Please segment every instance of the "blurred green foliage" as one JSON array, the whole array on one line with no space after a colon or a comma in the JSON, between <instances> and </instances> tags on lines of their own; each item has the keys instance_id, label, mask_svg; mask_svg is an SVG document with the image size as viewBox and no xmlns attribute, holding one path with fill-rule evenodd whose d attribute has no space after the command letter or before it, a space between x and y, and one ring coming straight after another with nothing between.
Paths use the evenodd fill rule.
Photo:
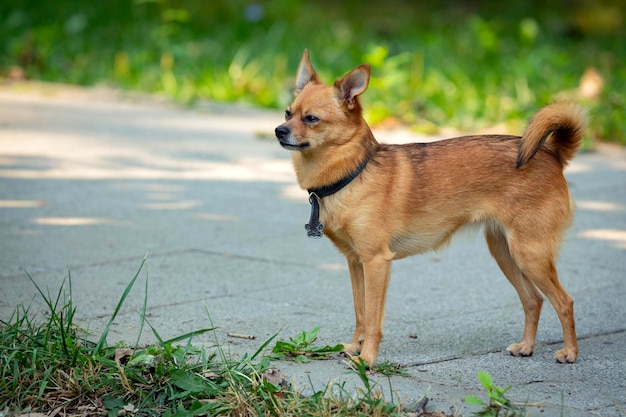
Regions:
<instances>
[{"instance_id":1,"label":"blurred green foliage","mask_svg":"<svg viewBox=\"0 0 626 417\"><path fill-rule=\"evenodd\" d=\"M187 104L199 99L246 102L268 107L283 107L290 101L294 74L304 47L309 48L313 64L328 83L362 62L372 64L371 86L364 98L368 121L396 120L433 133L445 125L470 131L506 122L502 129L520 133L527 118L539 107L564 96L588 104L593 116L590 132L593 137L626 143L626 21L626 4L621 0L555 0L542 5L524 0L471 0L441 2L397 0L349 2L289 0L263 1L227 0L118 0L100 1L54 0L5 0L0 3L0 73L5 78L31 78L88 85L103 83L122 88L164 93Z\"/></svg>"}]
</instances>

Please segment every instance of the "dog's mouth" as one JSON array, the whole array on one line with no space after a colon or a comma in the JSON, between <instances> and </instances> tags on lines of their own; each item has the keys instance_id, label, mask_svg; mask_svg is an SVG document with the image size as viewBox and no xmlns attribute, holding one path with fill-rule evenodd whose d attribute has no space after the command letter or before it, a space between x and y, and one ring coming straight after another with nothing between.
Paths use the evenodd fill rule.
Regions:
<instances>
[{"instance_id":1,"label":"dog's mouth","mask_svg":"<svg viewBox=\"0 0 626 417\"><path fill-rule=\"evenodd\" d=\"M281 141L279 138L279 142L282 147L288 150L295 151L302 151L310 147L310 144L307 142L300 144L294 144L286 142Z\"/></svg>"}]
</instances>

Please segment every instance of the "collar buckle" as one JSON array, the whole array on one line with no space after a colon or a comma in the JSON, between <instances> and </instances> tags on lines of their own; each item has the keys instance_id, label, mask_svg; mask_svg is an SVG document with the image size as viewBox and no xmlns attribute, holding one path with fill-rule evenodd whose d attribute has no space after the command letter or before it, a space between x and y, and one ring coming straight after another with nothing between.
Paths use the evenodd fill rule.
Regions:
<instances>
[{"instance_id":1,"label":"collar buckle","mask_svg":"<svg viewBox=\"0 0 626 417\"><path fill-rule=\"evenodd\" d=\"M311 212L309 222L304 226L308 237L318 239L323 236L324 224L320 223L319 219L321 198L334 194L346 186L360 174L365 168L370 159L369 155L351 174L332 184L318 188L306 190L309 192L309 202L311 205Z\"/></svg>"},{"instance_id":2,"label":"collar buckle","mask_svg":"<svg viewBox=\"0 0 626 417\"><path fill-rule=\"evenodd\" d=\"M309 222L305 225L305 229L307 232L307 237L317 239L321 238L323 234L324 225L319 222L320 201L320 197L314 192L309 192L309 202L311 205L311 212Z\"/></svg>"}]
</instances>

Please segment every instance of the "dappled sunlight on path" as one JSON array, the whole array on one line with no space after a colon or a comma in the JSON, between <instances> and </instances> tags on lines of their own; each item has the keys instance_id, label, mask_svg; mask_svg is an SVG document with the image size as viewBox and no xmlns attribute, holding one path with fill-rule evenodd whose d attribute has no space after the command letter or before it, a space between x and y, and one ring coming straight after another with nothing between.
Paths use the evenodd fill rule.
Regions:
<instances>
[{"instance_id":1,"label":"dappled sunlight on path","mask_svg":"<svg viewBox=\"0 0 626 417\"><path fill-rule=\"evenodd\" d=\"M294 179L288 155L277 147L267 146L267 151L254 154L245 151L249 145L273 133L274 125L280 121L280 115L270 112L257 112L244 118L226 114L216 116L215 112L207 111L205 118L202 111L191 112L162 105L138 106L127 102L113 101L107 96L102 97L102 101L89 101L77 93L69 96L62 92L46 97L33 94L10 95L0 92L0 177L31 179L177 179L288 182ZM105 115L107 120L94 119L98 115ZM48 126L44 130L37 121ZM116 120L113 126L109 120Z\"/></svg>"}]
</instances>

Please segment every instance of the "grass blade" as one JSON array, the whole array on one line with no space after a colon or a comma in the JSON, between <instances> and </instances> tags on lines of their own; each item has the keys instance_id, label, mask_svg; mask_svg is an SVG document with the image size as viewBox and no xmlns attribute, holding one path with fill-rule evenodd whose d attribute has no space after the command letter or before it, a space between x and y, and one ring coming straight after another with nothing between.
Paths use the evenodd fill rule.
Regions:
<instances>
[{"instance_id":1,"label":"grass blade","mask_svg":"<svg viewBox=\"0 0 626 417\"><path fill-rule=\"evenodd\" d=\"M176 342L193 338L195 336L199 335L216 330L219 327L212 327L210 328L206 328L186 333L167 340L162 343L169 344Z\"/></svg>"},{"instance_id":2,"label":"grass blade","mask_svg":"<svg viewBox=\"0 0 626 417\"><path fill-rule=\"evenodd\" d=\"M145 284L144 297L141 314L140 317L140 321L137 338L135 344L136 349L139 344L139 342L142 334L145 321L147 307L148 291L148 271L146 271L146 277Z\"/></svg>"},{"instance_id":3,"label":"grass blade","mask_svg":"<svg viewBox=\"0 0 626 417\"><path fill-rule=\"evenodd\" d=\"M127 286L119 301L113 314L109 320L103 331L99 340L93 350L93 354L97 354L104 345L109 331L112 324L120 310L138 277L145 264L147 259L147 254L143 259L140 265L138 270L132 279Z\"/></svg>"},{"instance_id":4,"label":"grass blade","mask_svg":"<svg viewBox=\"0 0 626 417\"><path fill-rule=\"evenodd\" d=\"M277 337L281 330L277 332L263 343L256 352L252 355L251 360L254 360L259 354L263 352L268 345Z\"/></svg>"}]
</instances>

